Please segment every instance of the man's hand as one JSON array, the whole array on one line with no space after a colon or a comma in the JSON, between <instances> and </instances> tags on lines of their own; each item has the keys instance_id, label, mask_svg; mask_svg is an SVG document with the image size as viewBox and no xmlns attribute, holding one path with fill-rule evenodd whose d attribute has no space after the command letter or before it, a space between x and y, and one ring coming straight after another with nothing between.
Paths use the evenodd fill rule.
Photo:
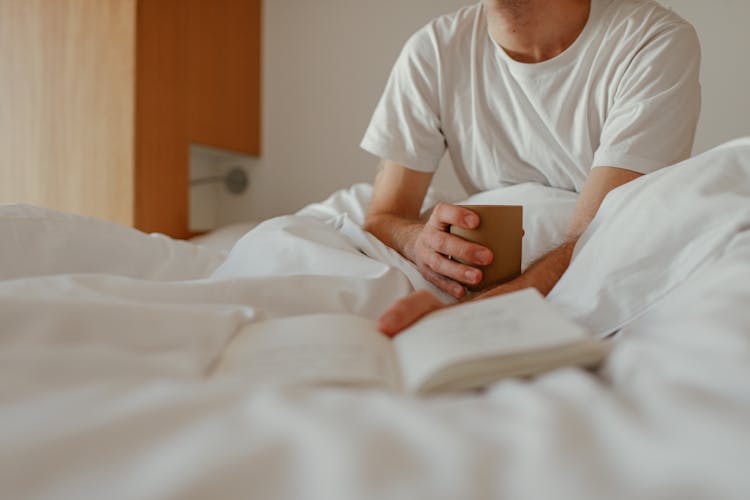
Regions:
<instances>
[{"instance_id":1,"label":"man's hand","mask_svg":"<svg viewBox=\"0 0 750 500\"><path fill-rule=\"evenodd\" d=\"M472 266L460 263L450 258L481 266L490 264L494 258L491 250L481 245L469 242L449 233L450 226L455 225L468 229L475 229L480 223L479 215L465 208L445 203L440 203L434 207L429 219L417 236L411 248L406 251L424 277L439 288L456 298L461 298L466 294L463 284L474 285L482 280L482 271Z\"/></svg>"},{"instance_id":2,"label":"man's hand","mask_svg":"<svg viewBox=\"0 0 750 500\"><path fill-rule=\"evenodd\" d=\"M519 277L489 290L476 298L478 300L527 288L533 287L546 296L565 272L571 260L576 242L594 217L608 192L639 177L640 173L613 167L599 167L592 170L578 200L568 231L568 240L536 262ZM386 335L393 336L429 313L447 306L443 304L433 295L424 291L412 294L398 301L381 316L378 327Z\"/></svg>"},{"instance_id":3,"label":"man's hand","mask_svg":"<svg viewBox=\"0 0 750 500\"><path fill-rule=\"evenodd\" d=\"M482 280L482 271L470 265L486 265L492 262L492 252L487 248L452 235L448 231L450 225L458 225L468 229L478 227L480 217L470 210L453 205L441 203L434 208L427 224L420 221L420 210L428 187L432 179L432 174L412 170L392 162L384 161L382 169L376 178L372 198L366 218L364 228L386 244L395 249L408 259L415 263L423 276L442 290L454 297L461 298L466 292L463 285L474 285ZM459 259L470 264L468 265L453 261L449 257Z\"/></svg>"},{"instance_id":4,"label":"man's hand","mask_svg":"<svg viewBox=\"0 0 750 500\"><path fill-rule=\"evenodd\" d=\"M425 316L433 312L456 304L450 305L442 303L437 297L428 291L422 290L413 293L397 301L380 316L378 323L378 330L388 336L393 337ZM525 283L517 279L498 286L483 294L473 298L470 300L479 300L493 296L514 292L527 287Z\"/></svg>"},{"instance_id":5,"label":"man's hand","mask_svg":"<svg viewBox=\"0 0 750 500\"><path fill-rule=\"evenodd\" d=\"M423 290L411 294L401 299L395 303L380 316L378 323L378 329L387 336L392 337L399 333L422 317L432 312L449 306L444 304L436 297L432 293Z\"/></svg>"}]
</instances>

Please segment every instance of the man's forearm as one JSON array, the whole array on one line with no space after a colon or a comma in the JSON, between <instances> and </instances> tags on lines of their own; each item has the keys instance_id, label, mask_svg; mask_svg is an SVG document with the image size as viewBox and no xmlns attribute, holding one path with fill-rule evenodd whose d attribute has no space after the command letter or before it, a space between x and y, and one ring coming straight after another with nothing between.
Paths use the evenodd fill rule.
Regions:
<instances>
[{"instance_id":1,"label":"man's forearm","mask_svg":"<svg viewBox=\"0 0 750 500\"><path fill-rule=\"evenodd\" d=\"M641 173L620 168L612 167L597 167L592 170L582 190L577 203L568 232L570 240L546 255L535 263L522 275L513 281L498 286L479 296L481 298L507 293L525 288L533 287L546 296L558 282L569 266L576 243L593 219L606 195L612 190L641 176Z\"/></svg>"},{"instance_id":2,"label":"man's forearm","mask_svg":"<svg viewBox=\"0 0 750 500\"><path fill-rule=\"evenodd\" d=\"M558 282L569 266L577 240L566 242L537 261L520 276L512 281L502 284L486 292L475 298L480 299L503 294L531 287L535 288L541 293L546 296Z\"/></svg>"},{"instance_id":3,"label":"man's forearm","mask_svg":"<svg viewBox=\"0 0 750 500\"><path fill-rule=\"evenodd\" d=\"M565 272L569 265L575 245L575 240L562 245L539 260L522 275L512 281L498 286L472 299L478 300L509 293L526 288L533 287L545 295L549 293ZM425 315L440 309L450 306L442 302L434 295L426 291L422 290L401 299L388 309L380 318L378 325L379 330L389 336L395 335Z\"/></svg>"},{"instance_id":4,"label":"man's forearm","mask_svg":"<svg viewBox=\"0 0 750 500\"><path fill-rule=\"evenodd\" d=\"M418 220L411 220L399 216L387 214L377 214L379 215L368 216L363 228L375 236L384 243L395 250L408 259L413 262L415 261L414 248L414 242L423 226L422 222Z\"/></svg>"}]
</instances>

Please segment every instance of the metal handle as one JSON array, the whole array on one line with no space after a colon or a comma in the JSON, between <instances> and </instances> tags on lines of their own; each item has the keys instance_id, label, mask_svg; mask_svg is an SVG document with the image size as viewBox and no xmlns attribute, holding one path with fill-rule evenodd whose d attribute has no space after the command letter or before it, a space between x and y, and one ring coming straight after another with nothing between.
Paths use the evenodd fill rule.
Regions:
<instances>
[{"instance_id":1,"label":"metal handle","mask_svg":"<svg viewBox=\"0 0 750 500\"><path fill-rule=\"evenodd\" d=\"M196 186L217 183L223 183L225 187L230 193L238 195L244 193L249 184L249 180L245 170L239 167L234 167L223 176L215 176L192 179L190 181L190 186Z\"/></svg>"}]
</instances>

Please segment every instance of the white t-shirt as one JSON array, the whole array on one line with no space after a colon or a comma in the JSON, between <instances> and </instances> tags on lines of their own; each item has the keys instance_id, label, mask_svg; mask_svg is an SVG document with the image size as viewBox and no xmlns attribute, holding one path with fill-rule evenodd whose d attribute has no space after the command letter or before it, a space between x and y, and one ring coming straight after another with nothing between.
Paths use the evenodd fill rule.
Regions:
<instances>
[{"instance_id":1,"label":"white t-shirt","mask_svg":"<svg viewBox=\"0 0 750 500\"><path fill-rule=\"evenodd\" d=\"M361 145L374 155L418 171L434 172L447 147L459 178L469 193L525 182L536 182L564 189L580 191L592 167L609 166L647 173L690 157L700 106L700 46L693 27L673 12L649 0L592 0L589 20L576 41L560 55L537 64L520 63L512 59L488 34L485 8L480 3L436 19L412 36L401 52Z\"/></svg>"}]
</instances>

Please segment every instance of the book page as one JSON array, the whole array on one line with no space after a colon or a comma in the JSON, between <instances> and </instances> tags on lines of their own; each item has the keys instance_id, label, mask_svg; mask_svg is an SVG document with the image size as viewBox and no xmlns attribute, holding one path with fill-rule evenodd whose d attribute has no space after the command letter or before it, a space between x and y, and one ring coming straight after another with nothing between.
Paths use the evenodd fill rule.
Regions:
<instances>
[{"instance_id":1,"label":"book page","mask_svg":"<svg viewBox=\"0 0 750 500\"><path fill-rule=\"evenodd\" d=\"M401 389L400 378L392 342L376 330L375 323L368 319L346 314L315 314L262 321L245 326L228 345L215 371L215 375L230 375L246 377L249 382L260 384L316 383L327 383L377 386Z\"/></svg>"},{"instance_id":2,"label":"book page","mask_svg":"<svg viewBox=\"0 0 750 500\"><path fill-rule=\"evenodd\" d=\"M430 376L453 364L473 359L481 359L504 354L521 356L523 353L587 340L589 336L583 329L566 318L533 288L510 294L467 303L444 309L426 317L396 337L394 342L405 386L412 391L416 391L427 382Z\"/></svg>"}]
</instances>

